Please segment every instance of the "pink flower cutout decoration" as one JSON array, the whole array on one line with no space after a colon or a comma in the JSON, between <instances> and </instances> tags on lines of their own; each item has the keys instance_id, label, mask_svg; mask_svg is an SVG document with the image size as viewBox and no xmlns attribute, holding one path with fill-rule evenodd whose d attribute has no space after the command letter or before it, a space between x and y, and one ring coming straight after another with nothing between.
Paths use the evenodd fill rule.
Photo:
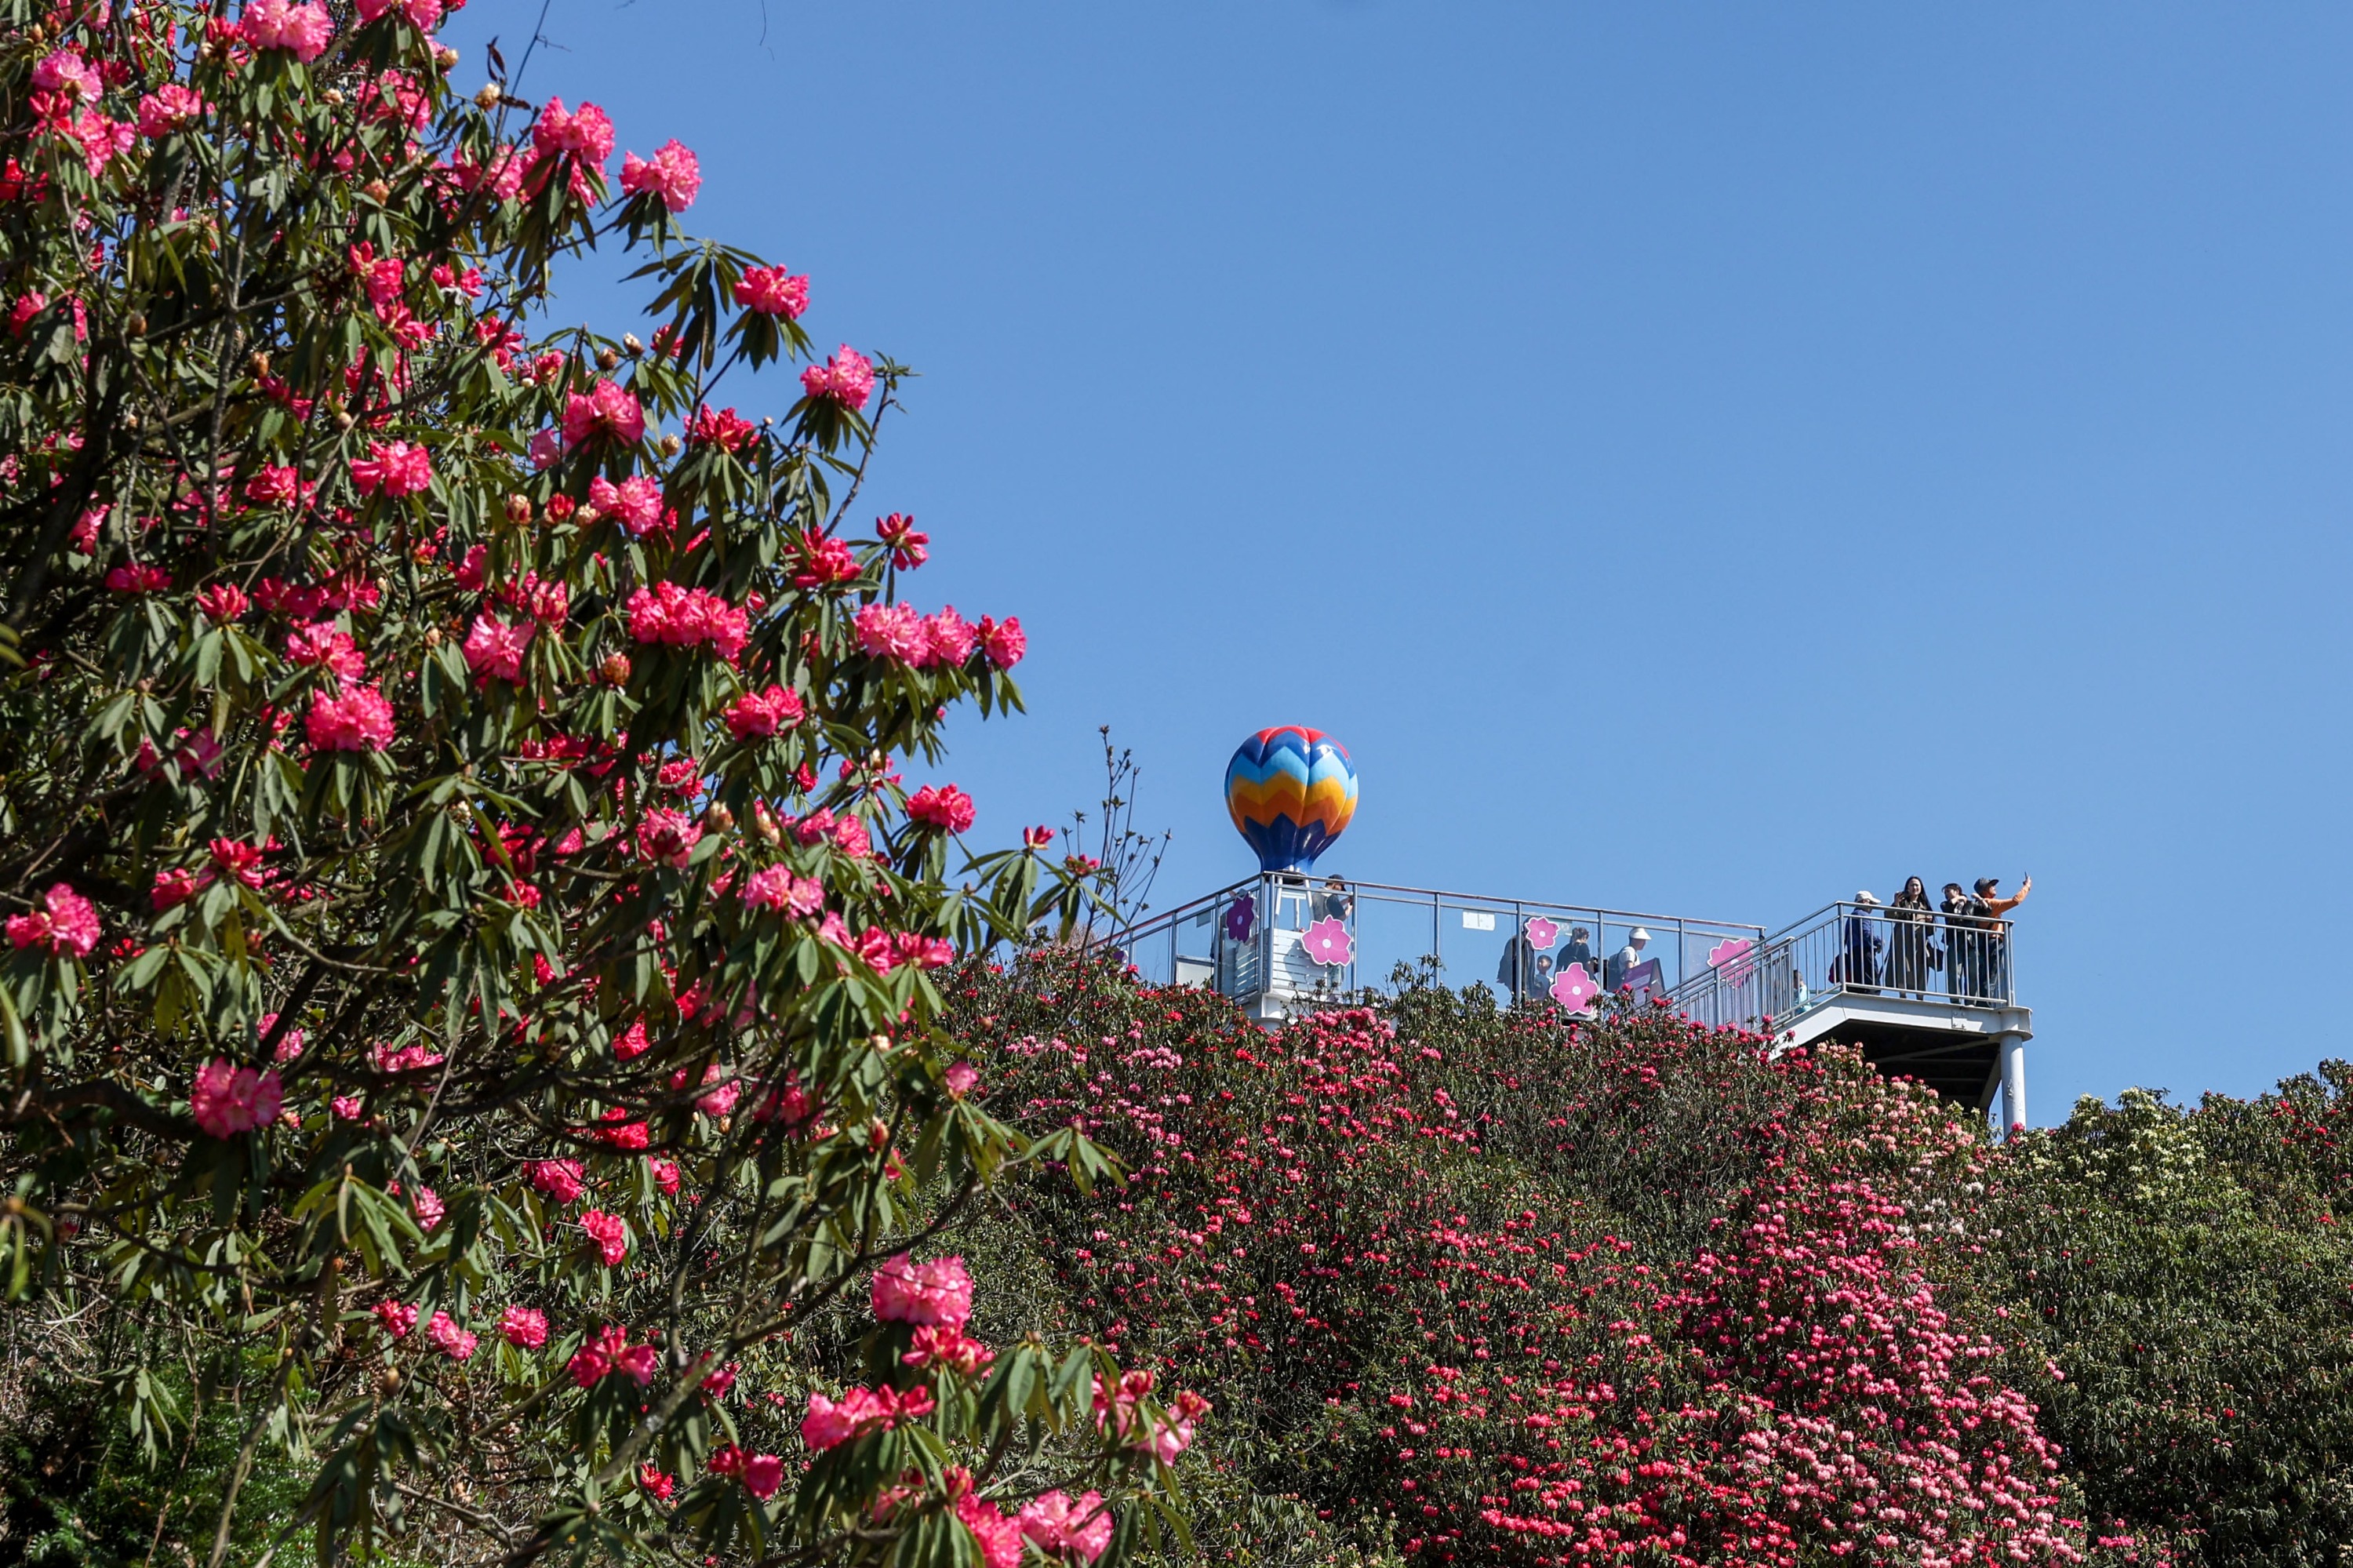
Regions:
<instances>
[{"instance_id":1,"label":"pink flower cutout decoration","mask_svg":"<svg viewBox=\"0 0 2353 1568\"><path fill-rule=\"evenodd\" d=\"M1746 980L1752 966L1744 959L1755 945L1751 939L1744 938L1729 938L1709 949L1708 959L1710 967L1720 971L1726 981L1736 984Z\"/></svg>"},{"instance_id":2,"label":"pink flower cutout decoration","mask_svg":"<svg viewBox=\"0 0 2353 1568\"><path fill-rule=\"evenodd\" d=\"M1526 921L1525 928L1527 940L1537 950L1549 950L1556 943L1558 934L1558 926L1544 916L1533 916Z\"/></svg>"},{"instance_id":3,"label":"pink flower cutout decoration","mask_svg":"<svg viewBox=\"0 0 2353 1568\"><path fill-rule=\"evenodd\" d=\"M1554 1000L1573 1012L1581 1012L1600 991L1599 983L1581 963L1571 963L1561 969L1555 977L1549 989L1549 994Z\"/></svg>"},{"instance_id":4,"label":"pink flower cutout decoration","mask_svg":"<svg viewBox=\"0 0 2353 1568\"><path fill-rule=\"evenodd\" d=\"M1352 961L1354 954L1353 938L1341 920L1336 917L1328 917L1311 924L1303 935L1302 946L1312 962L1325 966L1344 966Z\"/></svg>"}]
</instances>

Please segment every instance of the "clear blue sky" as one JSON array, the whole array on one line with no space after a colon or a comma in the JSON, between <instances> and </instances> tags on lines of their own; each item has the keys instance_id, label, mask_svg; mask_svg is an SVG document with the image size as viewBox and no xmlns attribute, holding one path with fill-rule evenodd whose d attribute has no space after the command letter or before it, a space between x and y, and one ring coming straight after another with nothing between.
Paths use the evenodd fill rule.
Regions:
<instances>
[{"instance_id":1,"label":"clear blue sky","mask_svg":"<svg viewBox=\"0 0 2353 1568\"><path fill-rule=\"evenodd\" d=\"M869 490L877 509L912 510L936 542L916 597L1024 619L1029 715L963 729L947 773L978 796L985 840L1092 800L1095 726L1108 722L1145 764L1144 817L1176 831L1162 892L1202 891L1250 869L1218 795L1231 747L1261 726L1304 722L1341 736L1364 779L1358 821L1324 865L1356 875L1778 924L1857 887L2032 872L2018 946L2036 1120L2133 1084L2247 1093L2353 1046L2348 1033L2348 413L2353 413L2353 12L2337 5L1746 6L1323 3L1027 5L555 0L522 91L602 102L639 152L674 134L699 151L707 183L690 224L814 274L813 334L892 353L924 372ZM448 29L475 81L490 34L517 60L539 0L478 0ZM617 332L628 295L582 276L558 307ZM738 399L782 411L783 385Z\"/></svg>"}]
</instances>

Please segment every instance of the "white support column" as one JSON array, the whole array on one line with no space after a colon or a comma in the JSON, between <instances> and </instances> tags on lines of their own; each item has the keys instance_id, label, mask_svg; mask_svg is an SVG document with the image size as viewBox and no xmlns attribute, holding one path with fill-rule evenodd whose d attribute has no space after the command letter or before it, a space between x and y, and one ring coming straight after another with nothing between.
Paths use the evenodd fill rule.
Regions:
<instances>
[{"instance_id":1,"label":"white support column","mask_svg":"<svg viewBox=\"0 0 2353 1568\"><path fill-rule=\"evenodd\" d=\"M2024 1048L2026 1035L2006 1033L2000 1040L2000 1068L2001 1089L2002 1131L2005 1138L2014 1129L2025 1125L2027 1117Z\"/></svg>"}]
</instances>

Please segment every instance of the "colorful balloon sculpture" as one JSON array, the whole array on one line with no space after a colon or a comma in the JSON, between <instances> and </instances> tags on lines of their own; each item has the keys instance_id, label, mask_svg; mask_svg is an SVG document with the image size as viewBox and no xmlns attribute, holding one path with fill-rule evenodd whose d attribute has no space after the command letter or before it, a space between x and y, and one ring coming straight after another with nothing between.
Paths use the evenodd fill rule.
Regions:
<instances>
[{"instance_id":1,"label":"colorful balloon sculpture","mask_svg":"<svg viewBox=\"0 0 2353 1568\"><path fill-rule=\"evenodd\" d=\"M1346 828L1358 803L1358 780L1345 747L1321 732L1293 725L1263 730L1237 748L1226 776L1226 797L1231 821L1259 856L1262 871L1304 872Z\"/></svg>"}]
</instances>

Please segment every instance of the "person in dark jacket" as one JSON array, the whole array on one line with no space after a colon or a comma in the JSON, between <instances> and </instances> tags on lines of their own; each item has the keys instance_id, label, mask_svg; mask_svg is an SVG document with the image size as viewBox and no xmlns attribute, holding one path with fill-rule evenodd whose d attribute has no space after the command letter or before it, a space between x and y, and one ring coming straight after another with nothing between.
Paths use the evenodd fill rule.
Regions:
<instances>
[{"instance_id":1,"label":"person in dark jacket","mask_svg":"<svg viewBox=\"0 0 2353 1568\"><path fill-rule=\"evenodd\" d=\"M1514 935L1506 944L1499 962L1496 980L1512 1000L1526 1000L1535 995L1536 961L1537 952L1523 930Z\"/></svg>"},{"instance_id":2,"label":"person in dark jacket","mask_svg":"<svg viewBox=\"0 0 2353 1568\"><path fill-rule=\"evenodd\" d=\"M1594 976L1593 952L1589 941L1589 933L1587 927L1577 926L1571 928L1569 938L1561 950L1555 966L1556 975L1573 963L1584 966L1588 976Z\"/></svg>"},{"instance_id":3,"label":"person in dark jacket","mask_svg":"<svg viewBox=\"0 0 2353 1568\"><path fill-rule=\"evenodd\" d=\"M1947 982L1949 996L1957 1002L1965 1002L1983 994L1986 906L1970 896L1957 881L1945 884L1940 908L1944 916Z\"/></svg>"},{"instance_id":4,"label":"person in dark jacket","mask_svg":"<svg viewBox=\"0 0 2353 1568\"><path fill-rule=\"evenodd\" d=\"M1856 894L1852 912L1844 920L1841 934L1841 951L1831 980L1854 991L1875 992L1879 978L1879 956L1884 944L1877 930L1877 898L1866 889Z\"/></svg>"},{"instance_id":5,"label":"person in dark jacket","mask_svg":"<svg viewBox=\"0 0 2353 1568\"><path fill-rule=\"evenodd\" d=\"M1887 986L1897 991L1925 997L1928 969L1941 966L1944 958L1932 940L1936 912L1928 898L1921 877L1909 877L1889 907L1889 946L1886 972Z\"/></svg>"}]
</instances>

